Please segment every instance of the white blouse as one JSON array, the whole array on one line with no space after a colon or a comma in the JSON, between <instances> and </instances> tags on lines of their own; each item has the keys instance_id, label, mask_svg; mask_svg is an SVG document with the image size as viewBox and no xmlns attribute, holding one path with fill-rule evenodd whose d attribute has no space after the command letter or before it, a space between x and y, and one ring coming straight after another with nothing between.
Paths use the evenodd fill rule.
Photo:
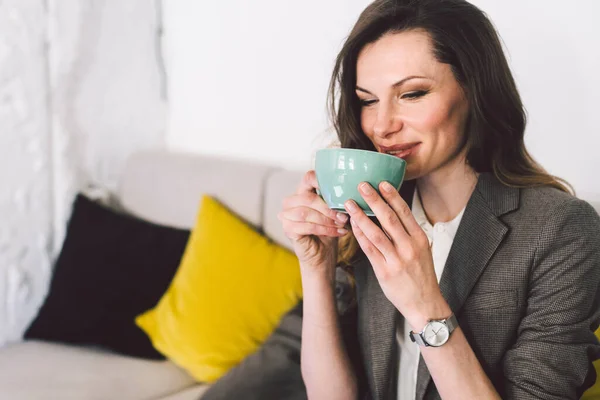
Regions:
<instances>
[{"instance_id":1,"label":"white blouse","mask_svg":"<svg viewBox=\"0 0 600 400\"><path fill-rule=\"evenodd\" d=\"M431 247L435 272L439 283L448 255L461 220L464 213L464 209L451 221L443 223L436 223L433 227L428 220L422 206L417 190L415 190L412 205L412 212L414 217L426 234L429 240ZM409 324L405 324L403 318L399 318L399 322L396 331L397 342L399 347L400 361L398 377L398 400L414 400L416 395L416 389L418 366L420 354L419 345L411 341L409 335L411 328Z\"/></svg>"}]
</instances>

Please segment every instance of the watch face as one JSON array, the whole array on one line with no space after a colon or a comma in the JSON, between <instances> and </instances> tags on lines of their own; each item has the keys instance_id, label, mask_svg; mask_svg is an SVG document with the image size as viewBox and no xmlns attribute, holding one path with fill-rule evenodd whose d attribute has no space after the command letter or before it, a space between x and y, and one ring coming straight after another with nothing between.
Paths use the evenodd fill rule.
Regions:
<instances>
[{"instance_id":1,"label":"watch face","mask_svg":"<svg viewBox=\"0 0 600 400\"><path fill-rule=\"evenodd\" d=\"M427 324L423 332L424 338L428 345L437 347L443 345L448 341L449 335L449 331L446 325L443 323L435 321L431 321L431 322Z\"/></svg>"}]
</instances>

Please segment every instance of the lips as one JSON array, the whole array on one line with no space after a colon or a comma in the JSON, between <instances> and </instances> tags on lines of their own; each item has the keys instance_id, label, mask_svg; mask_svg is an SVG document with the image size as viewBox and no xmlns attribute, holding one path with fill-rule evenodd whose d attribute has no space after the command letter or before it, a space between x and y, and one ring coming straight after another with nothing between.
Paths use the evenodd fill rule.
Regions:
<instances>
[{"instance_id":1,"label":"lips","mask_svg":"<svg viewBox=\"0 0 600 400\"><path fill-rule=\"evenodd\" d=\"M418 148L421 142L413 142L411 143L405 143L387 147L385 146L381 146L380 149L381 152L395 156L401 158L405 158L409 156L415 152Z\"/></svg>"}]
</instances>

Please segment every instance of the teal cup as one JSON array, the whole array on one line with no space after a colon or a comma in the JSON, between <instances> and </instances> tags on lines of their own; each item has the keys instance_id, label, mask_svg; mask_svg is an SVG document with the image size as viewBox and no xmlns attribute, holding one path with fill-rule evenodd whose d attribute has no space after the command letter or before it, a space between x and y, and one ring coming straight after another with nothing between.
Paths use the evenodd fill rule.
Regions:
<instances>
[{"instance_id":1,"label":"teal cup","mask_svg":"<svg viewBox=\"0 0 600 400\"><path fill-rule=\"evenodd\" d=\"M379 184L384 181L389 182L395 189L399 191L404 178L406 167L406 161L392 155L372 151L342 148L330 148L317 151L315 161L315 170L319 188L318 192L330 208L345 213L344 203L350 199L354 200L363 211L369 216L375 215L362 197L357 186L362 182L368 182L379 193Z\"/></svg>"}]
</instances>

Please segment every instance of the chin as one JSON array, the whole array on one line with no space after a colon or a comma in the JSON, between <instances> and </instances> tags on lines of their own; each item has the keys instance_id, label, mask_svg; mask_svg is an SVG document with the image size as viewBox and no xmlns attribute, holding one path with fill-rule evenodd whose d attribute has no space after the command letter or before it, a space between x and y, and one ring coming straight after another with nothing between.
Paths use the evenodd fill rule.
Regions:
<instances>
[{"instance_id":1,"label":"chin","mask_svg":"<svg viewBox=\"0 0 600 400\"><path fill-rule=\"evenodd\" d=\"M406 173L403 181L410 181L415 180L421 177L419 176L421 175L415 175Z\"/></svg>"},{"instance_id":2,"label":"chin","mask_svg":"<svg viewBox=\"0 0 600 400\"><path fill-rule=\"evenodd\" d=\"M407 162L407 165L404 179L405 181L414 180L419 178L423 176L422 170L413 164Z\"/></svg>"}]
</instances>

